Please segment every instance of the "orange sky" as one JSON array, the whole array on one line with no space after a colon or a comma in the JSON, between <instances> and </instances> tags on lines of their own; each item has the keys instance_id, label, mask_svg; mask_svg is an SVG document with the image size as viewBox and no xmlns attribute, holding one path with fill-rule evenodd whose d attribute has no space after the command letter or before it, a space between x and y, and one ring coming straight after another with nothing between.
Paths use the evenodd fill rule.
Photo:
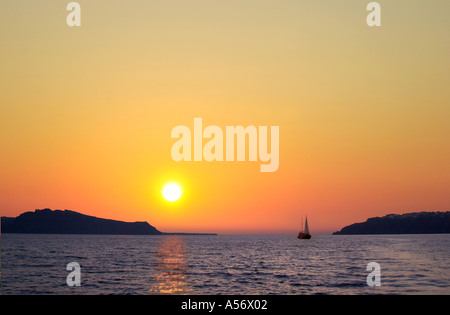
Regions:
<instances>
[{"instance_id":1,"label":"orange sky","mask_svg":"<svg viewBox=\"0 0 450 315\"><path fill-rule=\"evenodd\" d=\"M82 8L82 27L67 27L65 4L19 0L0 2L2 48L0 52L0 145L0 216L13 216L38 208L69 209L96 216L127 221L146 221L165 232L268 233L296 233L302 216L308 215L312 233L328 233L372 216L416 211L449 210L450 202L450 78L448 1L379 1L382 8L382 27L370 28L365 24L366 4L355 1L199 1L79 1ZM202 117L204 126L280 126L280 166L276 173L260 173L260 162L174 162L171 157L171 129L179 124L193 128L193 117ZM171 180L183 186L183 198L172 204L161 199L162 186Z\"/></svg>"}]
</instances>

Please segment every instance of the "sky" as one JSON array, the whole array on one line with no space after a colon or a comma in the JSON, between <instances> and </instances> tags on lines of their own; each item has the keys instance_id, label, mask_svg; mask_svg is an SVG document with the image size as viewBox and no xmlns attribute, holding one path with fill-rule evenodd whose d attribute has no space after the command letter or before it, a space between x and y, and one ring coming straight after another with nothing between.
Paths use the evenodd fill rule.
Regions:
<instances>
[{"instance_id":1,"label":"sky","mask_svg":"<svg viewBox=\"0 0 450 315\"><path fill-rule=\"evenodd\" d=\"M272 233L297 233L302 219L307 215L311 233L329 233L370 217L419 211L447 211L450 207L450 26L448 1L380 1L382 27L369 27L366 23L368 1L233 0L221 1L193 0L78 1L81 7L81 27L69 27L66 23L68 1L3 0L0 4L0 145L0 216L13 216L40 208L69 209L93 216L126 221L146 221L165 232ZM279 170L271 173L260 172L260 162L176 162L171 158L172 130L177 125L193 126L195 117L203 118L203 126L279 126ZM164 184L176 181L182 188L182 196L176 203L164 200L161 193Z\"/></svg>"}]
</instances>

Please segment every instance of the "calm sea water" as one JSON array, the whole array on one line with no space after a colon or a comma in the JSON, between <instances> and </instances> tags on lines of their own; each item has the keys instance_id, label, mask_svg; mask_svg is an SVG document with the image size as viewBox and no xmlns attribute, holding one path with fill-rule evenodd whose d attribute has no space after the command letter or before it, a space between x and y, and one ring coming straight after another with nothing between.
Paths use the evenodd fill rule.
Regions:
<instances>
[{"instance_id":1,"label":"calm sea water","mask_svg":"<svg viewBox=\"0 0 450 315\"><path fill-rule=\"evenodd\" d=\"M293 235L211 236L136 236L48 235L2 234L1 239L1 294L256 294L450 294L450 235L333 236L329 235L314 235L311 240L299 240ZM65 268L69 262L78 262L81 267L81 287L69 287L65 281L69 273ZM381 287L368 287L366 279L370 272L365 270L369 262L378 262L381 268Z\"/></svg>"}]
</instances>

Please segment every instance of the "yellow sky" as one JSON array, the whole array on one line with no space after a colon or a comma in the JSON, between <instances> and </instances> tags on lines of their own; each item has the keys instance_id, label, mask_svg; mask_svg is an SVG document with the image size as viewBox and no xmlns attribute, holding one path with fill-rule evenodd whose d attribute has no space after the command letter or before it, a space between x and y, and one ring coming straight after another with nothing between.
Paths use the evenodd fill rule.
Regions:
<instances>
[{"instance_id":1,"label":"yellow sky","mask_svg":"<svg viewBox=\"0 0 450 315\"><path fill-rule=\"evenodd\" d=\"M5 0L0 3L0 70L0 145L0 207L1 215L13 216L36 208L69 209L96 216L129 221L147 221L163 231L238 233L297 231L301 216L308 215L312 232L329 232L370 216L426 210L448 210L450 203L450 91L449 1L379 1L382 8L382 27L372 29L366 25L366 1L228 1L117 1L79 1L82 9L82 27L72 29L66 25L66 2ZM259 173L260 162L174 162L171 157L171 129L180 124L193 128L193 117L202 117L204 125L280 126L280 167L276 173ZM183 199L170 205L161 198L162 185L171 180L183 185Z\"/></svg>"}]
</instances>

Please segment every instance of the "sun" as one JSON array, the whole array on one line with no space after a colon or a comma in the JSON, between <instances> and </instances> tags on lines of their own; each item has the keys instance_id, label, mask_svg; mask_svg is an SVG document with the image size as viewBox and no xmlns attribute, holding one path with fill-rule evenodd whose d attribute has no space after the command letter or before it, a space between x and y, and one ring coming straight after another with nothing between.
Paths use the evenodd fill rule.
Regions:
<instances>
[{"instance_id":1,"label":"sun","mask_svg":"<svg viewBox=\"0 0 450 315\"><path fill-rule=\"evenodd\" d=\"M171 183L166 185L165 185L162 191L163 196L167 201L171 201L172 202L177 200L181 197L182 191L179 185L175 184L176 183Z\"/></svg>"}]
</instances>

